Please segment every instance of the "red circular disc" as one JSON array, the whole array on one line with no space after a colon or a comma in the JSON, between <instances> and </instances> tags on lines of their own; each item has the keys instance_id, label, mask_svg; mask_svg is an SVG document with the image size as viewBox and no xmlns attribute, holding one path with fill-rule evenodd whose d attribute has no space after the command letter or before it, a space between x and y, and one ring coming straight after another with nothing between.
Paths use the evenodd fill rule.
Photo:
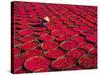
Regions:
<instances>
[{"instance_id":1,"label":"red circular disc","mask_svg":"<svg viewBox=\"0 0 100 75\"><path fill-rule=\"evenodd\" d=\"M77 49L69 51L68 51L67 55L76 59L77 59L86 54L86 51L83 49Z\"/></svg>"},{"instance_id":2,"label":"red circular disc","mask_svg":"<svg viewBox=\"0 0 100 75\"><path fill-rule=\"evenodd\" d=\"M41 44L41 48L45 50L49 50L56 49L58 47L58 43L53 41L47 41Z\"/></svg>"},{"instance_id":3,"label":"red circular disc","mask_svg":"<svg viewBox=\"0 0 100 75\"><path fill-rule=\"evenodd\" d=\"M20 41L23 42L30 42L36 40L36 37L34 36L27 36L20 38Z\"/></svg>"},{"instance_id":4,"label":"red circular disc","mask_svg":"<svg viewBox=\"0 0 100 75\"><path fill-rule=\"evenodd\" d=\"M46 31L42 31L38 32L34 31L33 34L37 36L40 36L44 34L48 34L48 31L44 30Z\"/></svg>"},{"instance_id":5,"label":"red circular disc","mask_svg":"<svg viewBox=\"0 0 100 75\"><path fill-rule=\"evenodd\" d=\"M21 49L24 50L30 50L36 48L39 44L37 42L33 41L34 42L27 42L23 44L22 43Z\"/></svg>"},{"instance_id":6,"label":"red circular disc","mask_svg":"<svg viewBox=\"0 0 100 75\"><path fill-rule=\"evenodd\" d=\"M50 61L44 57L40 56L33 56L35 57L31 57L31 58L26 60L24 64L25 68L30 71L34 71L33 72L38 70L42 68L48 68L50 64Z\"/></svg>"},{"instance_id":7,"label":"red circular disc","mask_svg":"<svg viewBox=\"0 0 100 75\"><path fill-rule=\"evenodd\" d=\"M20 55L22 56L25 60L26 60L34 56L40 56L42 54L42 50L38 49L33 49L35 50L30 50L26 51Z\"/></svg>"},{"instance_id":8,"label":"red circular disc","mask_svg":"<svg viewBox=\"0 0 100 75\"><path fill-rule=\"evenodd\" d=\"M77 48L77 44L78 45L76 41L72 40L68 41L63 41L60 45L61 48L65 50L70 50L75 48L76 46Z\"/></svg>"},{"instance_id":9,"label":"red circular disc","mask_svg":"<svg viewBox=\"0 0 100 75\"><path fill-rule=\"evenodd\" d=\"M24 29L26 30L21 30L20 29L19 34L24 36L32 34L34 32L30 29Z\"/></svg>"},{"instance_id":10,"label":"red circular disc","mask_svg":"<svg viewBox=\"0 0 100 75\"><path fill-rule=\"evenodd\" d=\"M55 37L51 35L41 35L39 38L40 40L45 41L51 41L55 39Z\"/></svg>"},{"instance_id":11,"label":"red circular disc","mask_svg":"<svg viewBox=\"0 0 100 75\"><path fill-rule=\"evenodd\" d=\"M51 65L52 68L55 69L62 70L67 69L73 66L75 63L76 62L75 59L74 59L71 57L63 57L59 58L53 61Z\"/></svg>"},{"instance_id":12,"label":"red circular disc","mask_svg":"<svg viewBox=\"0 0 100 75\"><path fill-rule=\"evenodd\" d=\"M55 36L61 37L62 36L66 35L66 33L64 31L60 30L52 30L51 34Z\"/></svg>"},{"instance_id":13,"label":"red circular disc","mask_svg":"<svg viewBox=\"0 0 100 75\"><path fill-rule=\"evenodd\" d=\"M86 54L88 55L84 55L78 60L79 66L80 66L84 68L96 68L97 64L97 59L95 55Z\"/></svg>"},{"instance_id":14,"label":"red circular disc","mask_svg":"<svg viewBox=\"0 0 100 75\"><path fill-rule=\"evenodd\" d=\"M64 56L64 52L63 51L58 49L59 50L51 50L45 53L45 55L46 57L54 59L59 58L59 57Z\"/></svg>"}]
</instances>

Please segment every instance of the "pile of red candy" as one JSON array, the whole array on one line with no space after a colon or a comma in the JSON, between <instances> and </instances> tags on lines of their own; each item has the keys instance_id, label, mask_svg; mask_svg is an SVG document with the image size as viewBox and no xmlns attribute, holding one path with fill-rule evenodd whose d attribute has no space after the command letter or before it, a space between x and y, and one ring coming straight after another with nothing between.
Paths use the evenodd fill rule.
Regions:
<instances>
[{"instance_id":1,"label":"pile of red candy","mask_svg":"<svg viewBox=\"0 0 100 75\"><path fill-rule=\"evenodd\" d=\"M86 6L57 4L33 3L35 2L24 2L14 1L16 2L12 2L12 20L11 18L12 28L12 53L12 72L15 73L21 73L40 72L60 71L71 70L76 70L89 69L93 69L97 67L97 7L95 6ZM41 27L40 24L40 18L46 17L44 16L48 16L50 19L50 21L45 27Z\"/></svg>"}]
</instances>

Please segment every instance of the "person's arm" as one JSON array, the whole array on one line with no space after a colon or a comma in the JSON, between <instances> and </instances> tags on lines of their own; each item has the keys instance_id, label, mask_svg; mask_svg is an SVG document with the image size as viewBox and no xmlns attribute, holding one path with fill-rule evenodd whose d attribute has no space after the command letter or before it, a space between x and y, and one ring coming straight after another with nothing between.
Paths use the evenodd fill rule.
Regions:
<instances>
[{"instance_id":1,"label":"person's arm","mask_svg":"<svg viewBox=\"0 0 100 75\"><path fill-rule=\"evenodd\" d=\"M48 16L46 17L45 17L41 19L40 20L40 26L42 27L46 26L49 21L50 21Z\"/></svg>"}]
</instances>

